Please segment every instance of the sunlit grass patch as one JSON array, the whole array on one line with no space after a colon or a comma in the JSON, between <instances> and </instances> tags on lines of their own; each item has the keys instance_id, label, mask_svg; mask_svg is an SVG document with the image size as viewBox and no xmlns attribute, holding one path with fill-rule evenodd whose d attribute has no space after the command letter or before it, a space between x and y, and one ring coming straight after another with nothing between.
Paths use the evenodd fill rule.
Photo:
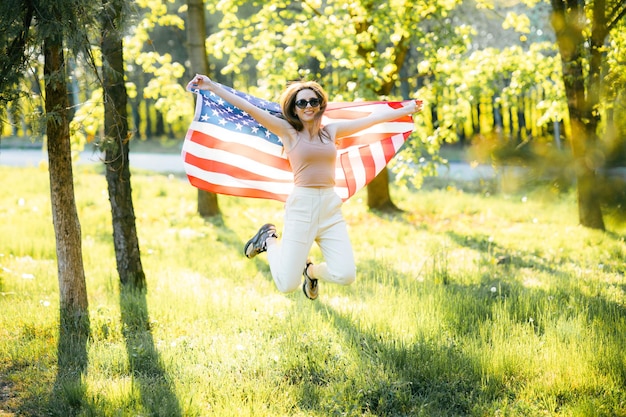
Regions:
<instances>
[{"instance_id":1,"label":"sunlit grass patch","mask_svg":"<svg viewBox=\"0 0 626 417\"><path fill-rule=\"evenodd\" d=\"M87 345L87 366L78 379L57 381L58 289L55 244L49 209L47 173L38 169L0 169L10 183L22 182L19 192L0 190L0 270L0 410L21 415L48 415L287 416L468 416L500 415L513 416L626 416L626 338L625 229L616 226L605 234L576 226L576 207L571 195L556 196L531 190L507 194L474 194L457 189L404 192L392 188L394 200L405 212L391 215L367 211L361 193L343 205L359 271L355 285L344 287L320 283L320 298L312 303L299 291L284 296L275 289L264 254L250 261L242 253L243 244L268 220L282 228L282 203L220 196L221 219L203 219L196 215L196 191L180 178L141 173L132 176L140 248L148 285L147 292L126 293L119 287L111 235L110 210L104 177L92 169L76 170L76 190L90 309L90 333ZM320 250L314 248L313 258L321 260Z\"/></svg>"}]
</instances>

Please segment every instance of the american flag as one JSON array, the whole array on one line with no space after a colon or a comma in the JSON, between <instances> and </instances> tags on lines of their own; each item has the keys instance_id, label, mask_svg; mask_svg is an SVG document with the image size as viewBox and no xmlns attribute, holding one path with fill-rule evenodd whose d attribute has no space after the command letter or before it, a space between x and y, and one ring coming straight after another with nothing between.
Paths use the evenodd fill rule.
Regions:
<instances>
[{"instance_id":1,"label":"american flag","mask_svg":"<svg viewBox=\"0 0 626 417\"><path fill-rule=\"evenodd\" d=\"M293 175L280 139L258 123L248 114L240 110L209 91L193 90L197 95L195 115L186 135L182 150L185 170L190 183L196 187L213 193L285 201L293 188ZM408 138L414 126L412 116L406 116L392 122L382 123L351 136L339 140L336 168L335 191L345 201L370 182L386 165ZM401 102L380 102L329 103L322 119L322 125L335 121L359 118L388 106L396 108L402 106ZM268 112L281 116L279 104L251 96L228 87L222 86Z\"/></svg>"}]
</instances>

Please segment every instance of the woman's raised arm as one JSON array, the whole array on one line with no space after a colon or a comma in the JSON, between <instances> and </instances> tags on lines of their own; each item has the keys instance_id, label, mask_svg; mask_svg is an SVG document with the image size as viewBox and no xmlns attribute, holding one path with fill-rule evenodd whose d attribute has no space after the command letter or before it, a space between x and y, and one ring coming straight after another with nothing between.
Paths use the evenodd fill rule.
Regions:
<instances>
[{"instance_id":1,"label":"woman's raised arm","mask_svg":"<svg viewBox=\"0 0 626 417\"><path fill-rule=\"evenodd\" d=\"M266 111L255 106L243 98L232 93L211 80L208 76L198 74L188 83L187 88L189 90L197 89L210 91L226 101L251 115L257 122L282 139L291 137L293 128L286 120L275 116Z\"/></svg>"},{"instance_id":2,"label":"woman's raised arm","mask_svg":"<svg viewBox=\"0 0 626 417\"><path fill-rule=\"evenodd\" d=\"M412 100L407 102L400 108L389 108L369 115L363 118L339 122L329 124L326 128L332 136L337 139L349 136L380 123L388 122L399 118L405 116L411 115L422 110L423 104L423 100Z\"/></svg>"}]
</instances>

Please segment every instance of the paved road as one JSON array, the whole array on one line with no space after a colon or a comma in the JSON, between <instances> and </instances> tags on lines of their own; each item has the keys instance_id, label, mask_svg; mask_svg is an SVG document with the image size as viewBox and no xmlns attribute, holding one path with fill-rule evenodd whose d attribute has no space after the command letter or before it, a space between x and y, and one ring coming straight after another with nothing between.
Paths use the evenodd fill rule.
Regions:
<instances>
[{"instance_id":1,"label":"paved road","mask_svg":"<svg viewBox=\"0 0 626 417\"><path fill-rule=\"evenodd\" d=\"M129 159L132 168L148 170L163 173L183 173L184 171L181 154L136 153L131 152ZM47 154L44 150L24 149L0 149L0 166L14 166L18 167L31 166L37 166L43 162L47 162ZM90 151L85 151L80 154L76 164L98 164L102 163L103 155Z\"/></svg>"},{"instance_id":2,"label":"paved road","mask_svg":"<svg viewBox=\"0 0 626 417\"><path fill-rule=\"evenodd\" d=\"M181 174L185 172L180 154L136 153L131 152L129 159L132 168L147 170L162 173L168 173ZM481 165L474 168L465 163L450 162L449 167L443 166L439 168L439 176L445 178L457 180L472 180L493 178L494 172L490 166L485 165ZM34 149L4 149L0 148L0 166L37 166L42 162L47 162L47 155L45 151ZM80 154L77 164L97 164L101 163L101 155L90 151L85 151Z\"/></svg>"}]
</instances>

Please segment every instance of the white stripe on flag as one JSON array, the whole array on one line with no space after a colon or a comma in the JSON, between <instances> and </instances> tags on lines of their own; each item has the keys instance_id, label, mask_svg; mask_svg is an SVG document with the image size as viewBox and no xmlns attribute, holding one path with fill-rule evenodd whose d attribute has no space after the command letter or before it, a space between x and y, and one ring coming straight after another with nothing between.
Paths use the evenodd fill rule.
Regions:
<instances>
[{"instance_id":1,"label":"white stripe on flag","mask_svg":"<svg viewBox=\"0 0 626 417\"><path fill-rule=\"evenodd\" d=\"M217 125L211 124L204 122L192 121L190 129L191 129L220 140L227 143L235 143L251 147L265 153L287 159L281 145L270 142L262 138L252 135L223 128Z\"/></svg>"},{"instance_id":2,"label":"white stripe on flag","mask_svg":"<svg viewBox=\"0 0 626 417\"><path fill-rule=\"evenodd\" d=\"M370 145L370 150L372 157L374 161L375 171L377 174L385 167L387 163L385 159L384 148L380 142L375 142Z\"/></svg>"},{"instance_id":3,"label":"white stripe on flag","mask_svg":"<svg viewBox=\"0 0 626 417\"><path fill-rule=\"evenodd\" d=\"M293 183L285 183L269 181L265 181L245 180L237 178L227 174L212 172L203 170L191 164L185 163L185 170L189 176L197 178L206 182L220 186L227 187L245 189L256 189L277 194L283 194L287 195L293 190Z\"/></svg>"},{"instance_id":4,"label":"white stripe on flag","mask_svg":"<svg viewBox=\"0 0 626 417\"><path fill-rule=\"evenodd\" d=\"M192 141L187 141L183 150L187 153L203 159L219 162L229 165L234 166L259 175L273 178L277 180L293 181L293 172L282 170L250 158L230 152L218 149L208 148Z\"/></svg>"},{"instance_id":5,"label":"white stripe on flag","mask_svg":"<svg viewBox=\"0 0 626 417\"><path fill-rule=\"evenodd\" d=\"M396 134L391 137L395 152L399 152L398 151L402 146L405 142L405 139L403 134Z\"/></svg>"},{"instance_id":6,"label":"white stripe on flag","mask_svg":"<svg viewBox=\"0 0 626 417\"><path fill-rule=\"evenodd\" d=\"M351 148L348 152L348 159L352 169L353 175L354 173L355 186L357 190L365 186L367 178L366 179L366 174L361 157L360 158L360 153L358 148Z\"/></svg>"}]
</instances>

